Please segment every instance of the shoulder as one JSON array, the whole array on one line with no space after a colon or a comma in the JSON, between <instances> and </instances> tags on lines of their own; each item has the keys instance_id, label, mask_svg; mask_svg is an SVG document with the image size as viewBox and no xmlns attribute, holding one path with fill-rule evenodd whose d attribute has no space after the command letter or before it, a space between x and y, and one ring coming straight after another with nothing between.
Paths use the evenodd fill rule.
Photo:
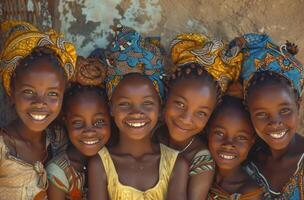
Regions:
<instances>
[{"instance_id":1,"label":"shoulder","mask_svg":"<svg viewBox=\"0 0 304 200\"><path fill-rule=\"evenodd\" d=\"M189 166L187 161L182 155L178 155L176 159L175 165L174 168L174 172L176 173L180 173L186 171L188 173Z\"/></svg>"},{"instance_id":2,"label":"shoulder","mask_svg":"<svg viewBox=\"0 0 304 200\"><path fill-rule=\"evenodd\" d=\"M96 177L102 177L103 180L106 180L106 171L105 166L103 160L107 158L104 156L107 156L109 154L106 148L107 147L103 147L97 154L89 159L88 165L89 177L92 177L96 175Z\"/></svg>"},{"instance_id":3,"label":"shoulder","mask_svg":"<svg viewBox=\"0 0 304 200\"><path fill-rule=\"evenodd\" d=\"M65 170L69 165L68 161L66 160L64 156L60 155L59 155L55 157L47 164L46 169L48 178L51 183L61 190L65 192L68 192L70 184L69 185L69 180L68 178Z\"/></svg>"}]
</instances>

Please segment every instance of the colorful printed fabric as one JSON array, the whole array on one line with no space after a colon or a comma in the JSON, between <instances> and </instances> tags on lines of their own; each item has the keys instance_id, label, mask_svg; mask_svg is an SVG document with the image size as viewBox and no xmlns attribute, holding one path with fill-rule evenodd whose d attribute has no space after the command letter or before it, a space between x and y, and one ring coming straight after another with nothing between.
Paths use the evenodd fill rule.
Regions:
<instances>
[{"instance_id":1,"label":"colorful printed fabric","mask_svg":"<svg viewBox=\"0 0 304 200\"><path fill-rule=\"evenodd\" d=\"M0 56L0 65L3 83L4 88L7 94L10 95L10 83L11 77L16 67L22 59L29 55L35 47L46 47L50 49L55 52L58 57L62 67L63 67L68 79L70 79L73 75L75 70L76 58L76 53L74 45L64 40L62 36L57 34L53 29L47 32L40 32L37 28L30 24L22 21L10 20L11 21L6 21L1 24L1 30L7 37Z\"/></svg>"},{"instance_id":2,"label":"colorful printed fabric","mask_svg":"<svg viewBox=\"0 0 304 200\"><path fill-rule=\"evenodd\" d=\"M215 169L215 164L209 151L210 150L204 149L196 153L191 162L190 166L189 175L191 176L199 174L205 171L214 171Z\"/></svg>"},{"instance_id":3,"label":"colorful printed fabric","mask_svg":"<svg viewBox=\"0 0 304 200\"><path fill-rule=\"evenodd\" d=\"M42 163L38 161L33 164L28 163L22 160L15 155L11 153L8 147L5 143L8 139L4 139L9 137L8 133L4 129L0 129L0 199L3 200L47 200L47 194L46 192L48 184L47 180L47 176Z\"/></svg>"},{"instance_id":4,"label":"colorful printed fabric","mask_svg":"<svg viewBox=\"0 0 304 200\"><path fill-rule=\"evenodd\" d=\"M286 78L291 84L295 88L299 95L301 95L303 89L304 77L303 67L301 63L291 54L287 50L286 45L279 46L273 43L272 39L268 35L264 34L258 34L250 33L242 36L242 37L234 39L231 44L239 46L244 54L243 66L242 69L241 76L244 81L245 94L251 79L256 72L270 71L278 74Z\"/></svg>"},{"instance_id":5,"label":"colorful printed fabric","mask_svg":"<svg viewBox=\"0 0 304 200\"><path fill-rule=\"evenodd\" d=\"M121 184L112 159L110 154L106 148L106 146L99 151L99 155L103 163L104 168L107 176L107 180L108 186L107 185L108 192L110 199L115 200L121 200L119 199L128 200L165 200L167 193L168 185L175 162L178 155L178 152L164 145L160 144L161 156L159 166L159 178L158 182L154 187L149 189L145 191L141 191L135 188L125 185Z\"/></svg>"},{"instance_id":6,"label":"colorful printed fabric","mask_svg":"<svg viewBox=\"0 0 304 200\"><path fill-rule=\"evenodd\" d=\"M267 192L267 200L304 200L304 152L298 162L296 171L283 188L280 192L276 192L271 189L269 184L265 177L258 169L256 165L252 162L251 162L246 166L246 170L249 175Z\"/></svg>"},{"instance_id":7,"label":"colorful printed fabric","mask_svg":"<svg viewBox=\"0 0 304 200\"><path fill-rule=\"evenodd\" d=\"M164 85L162 81L163 75L164 74L163 67L163 61L161 53L159 47L151 42L146 42L139 33L130 28L126 27L120 27L115 39L112 44L109 54L107 57L108 67L108 76L106 81L108 97L110 99L115 88L125 75L132 73L139 73L149 78L152 82L160 96L162 99L164 96Z\"/></svg>"},{"instance_id":8,"label":"colorful printed fabric","mask_svg":"<svg viewBox=\"0 0 304 200\"><path fill-rule=\"evenodd\" d=\"M66 193L66 198L72 200L81 200L86 199L86 191L84 190L85 178L85 173L77 171L71 164L66 152L63 152L51 160L48 164L46 168L47 173L50 183L65 193Z\"/></svg>"},{"instance_id":9,"label":"colorful printed fabric","mask_svg":"<svg viewBox=\"0 0 304 200\"><path fill-rule=\"evenodd\" d=\"M255 199L262 196L264 192L262 187L254 191L245 194L233 193L235 194L230 194L225 191L219 186L216 184L214 184L210 190L209 194L207 199L210 200L250 200Z\"/></svg>"},{"instance_id":10,"label":"colorful printed fabric","mask_svg":"<svg viewBox=\"0 0 304 200\"><path fill-rule=\"evenodd\" d=\"M175 65L173 70L170 70L174 73L179 67L181 67L186 64L191 63L197 63L201 65L203 69L207 71L219 85L222 92L226 91L230 82L238 79L241 70L242 54L238 51L238 48L232 47L230 48L221 41L219 40L210 40L204 35L196 33L191 33L189 34L181 34L176 37L172 42L171 47L171 59Z\"/></svg>"}]
</instances>

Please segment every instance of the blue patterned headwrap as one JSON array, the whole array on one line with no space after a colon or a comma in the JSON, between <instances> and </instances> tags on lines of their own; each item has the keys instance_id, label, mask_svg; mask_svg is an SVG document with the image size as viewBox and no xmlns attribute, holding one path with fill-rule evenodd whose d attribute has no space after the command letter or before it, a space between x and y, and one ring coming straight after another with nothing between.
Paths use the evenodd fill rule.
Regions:
<instances>
[{"instance_id":1,"label":"blue patterned headwrap","mask_svg":"<svg viewBox=\"0 0 304 200\"><path fill-rule=\"evenodd\" d=\"M275 73L284 77L288 80L293 88L298 92L299 96L301 95L303 88L303 67L301 63L292 54L287 51L287 46L283 45L279 46L273 43L271 38L265 34L258 34L250 33L242 36L242 37L234 39L231 44L239 46L244 54L244 60L243 60L241 76L244 82L243 84L244 88L244 94L246 94L249 85L251 80L255 73L260 72L267 71Z\"/></svg>"},{"instance_id":2,"label":"blue patterned headwrap","mask_svg":"<svg viewBox=\"0 0 304 200\"><path fill-rule=\"evenodd\" d=\"M162 80L164 73L163 65L163 61L160 49L157 45L153 44L150 40L143 39L141 35L133 29L126 27L121 27L117 33L116 32L116 37L112 44L107 56L108 70L108 75L106 81L107 90L108 98L110 99L115 88L119 83L125 75L132 73L138 73L144 75L152 81L155 88L162 99L164 96L164 85Z\"/></svg>"}]
</instances>

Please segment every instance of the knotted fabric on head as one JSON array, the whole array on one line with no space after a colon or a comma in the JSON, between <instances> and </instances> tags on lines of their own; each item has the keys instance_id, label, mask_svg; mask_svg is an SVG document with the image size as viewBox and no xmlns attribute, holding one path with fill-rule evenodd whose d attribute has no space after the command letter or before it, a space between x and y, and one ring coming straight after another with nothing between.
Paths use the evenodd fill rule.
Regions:
<instances>
[{"instance_id":1,"label":"knotted fabric on head","mask_svg":"<svg viewBox=\"0 0 304 200\"><path fill-rule=\"evenodd\" d=\"M45 47L51 49L55 54L58 58L62 68L63 68L65 73L68 80L72 78L75 70L76 58L76 52L75 48L73 44L64 40L63 36L58 34L53 30L46 32L41 32L34 26L29 23L21 21L12 20L1 23L1 32L6 36L6 40L0 55L0 65L3 85L6 92L10 97L10 86L11 78L16 68L22 59L30 55L33 50L37 47Z\"/></svg>"},{"instance_id":2,"label":"knotted fabric on head","mask_svg":"<svg viewBox=\"0 0 304 200\"><path fill-rule=\"evenodd\" d=\"M255 73L260 72L266 71L275 73L284 77L289 81L291 85L297 92L300 97L303 89L303 65L295 58L293 54L288 51L288 45L283 45L279 46L275 44L269 36L265 34L260 34L250 33L242 36L233 40L232 42L235 45L239 46L244 54L243 66L242 69L241 76L243 80L244 93L245 95L249 85Z\"/></svg>"},{"instance_id":3,"label":"knotted fabric on head","mask_svg":"<svg viewBox=\"0 0 304 200\"><path fill-rule=\"evenodd\" d=\"M230 82L238 79L240 73L241 67L242 55L237 48L232 47L230 48L226 45L220 40L211 40L204 35L196 33L190 33L188 34L181 34L176 37L172 42L171 47L171 58L174 64L174 69L170 71L174 73L178 68L182 67L187 64L192 63L197 63L201 66L203 70L207 71L211 76L219 85L222 93L226 91Z\"/></svg>"},{"instance_id":4,"label":"knotted fabric on head","mask_svg":"<svg viewBox=\"0 0 304 200\"><path fill-rule=\"evenodd\" d=\"M116 36L109 51L107 56L108 70L108 75L106 81L107 91L108 97L110 100L115 88L123 78L126 75L132 73L137 73L141 74L145 76L151 80L156 90L162 99L164 96L164 85L162 79L164 74L163 65L163 61L161 52L159 47L151 42L142 38L140 34L134 30L128 27L121 27L116 30Z\"/></svg>"}]
</instances>

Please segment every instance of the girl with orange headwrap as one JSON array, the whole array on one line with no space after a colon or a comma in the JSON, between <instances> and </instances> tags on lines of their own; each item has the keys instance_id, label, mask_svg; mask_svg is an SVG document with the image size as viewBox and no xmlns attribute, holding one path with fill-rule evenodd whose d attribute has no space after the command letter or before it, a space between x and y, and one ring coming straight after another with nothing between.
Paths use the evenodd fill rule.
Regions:
<instances>
[{"instance_id":1,"label":"girl with orange headwrap","mask_svg":"<svg viewBox=\"0 0 304 200\"><path fill-rule=\"evenodd\" d=\"M6 126L0 129L0 199L30 200L35 199L47 199L46 193L47 185L47 177L43 166L48 158L50 139L44 131L47 127L58 115L61 109L64 91L68 80L73 76L75 70L76 54L74 46L70 43L65 41L62 37L52 30L48 32L41 32L35 27L29 23L18 21L7 21L1 24L1 28L7 37L3 50L0 55L0 63L3 86L7 94L14 105L18 118Z\"/></svg>"}]
</instances>

